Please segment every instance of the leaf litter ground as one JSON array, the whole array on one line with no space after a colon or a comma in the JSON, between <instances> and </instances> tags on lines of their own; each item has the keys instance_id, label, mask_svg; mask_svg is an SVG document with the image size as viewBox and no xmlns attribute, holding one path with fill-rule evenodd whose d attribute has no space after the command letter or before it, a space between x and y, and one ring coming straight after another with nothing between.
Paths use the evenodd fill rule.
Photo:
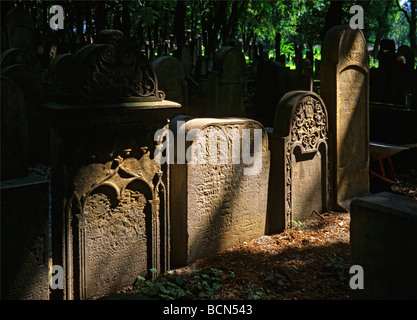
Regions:
<instances>
[{"instance_id":1,"label":"leaf litter ground","mask_svg":"<svg viewBox=\"0 0 417 320\"><path fill-rule=\"evenodd\" d=\"M124 289L122 295L107 297L111 299L139 299L149 298L156 299L213 299L236 300L338 300L349 299L349 274L350 262L349 257L350 215L346 213L326 213L321 215L315 214L308 219L281 233L272 235L266 235L234 246L198 260L187 266L169 271L164 275L152 280L142 279L132 287Z\"/></svg>"},{"instance_id":2,"label":"leaf litter ground","mask_svg":"<svg viewBox=\"0 0 417 320\"><path fill-rule=\"evenodd\" d=\"M289 229L282 233L269 236L264 236L248 241L199 260L186 267L168 272L177 276L197 274L209 268L223 271L222 289L210 298L221 299L317 299L349 299L349 272L350 265L349 256L350 214L333 213L331 214L315 215L293 228Z\"/></svg>"}]
</instances>

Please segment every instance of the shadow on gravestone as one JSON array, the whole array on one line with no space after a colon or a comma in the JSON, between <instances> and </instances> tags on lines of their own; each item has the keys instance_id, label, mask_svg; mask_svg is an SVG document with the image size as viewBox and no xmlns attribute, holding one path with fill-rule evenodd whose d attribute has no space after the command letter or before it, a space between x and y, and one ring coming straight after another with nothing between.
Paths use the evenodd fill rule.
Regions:
<instances>
[{"instance_id":1,"label":"shadow on gravestone","mask_svg":"<svg viewBox=\"0 0 417 320\"><path fill-rule=\"evenodd\" d=\"M168 56L158 58L152 62L152 65L155 70L156 76L158 80L158 84L161 89L165 94L165 99L168 100L180 103L182 105L182 109L186 109L188 105L188 88L183 67L178 59ZM186 113L188 111L182 111Z\"/></svg>"},{"instance_id":2,"label":"shadow on gravestone","mask_svg":"<svg viewBox=\"0 0 417 320\"><path fill-rule=\"evenodd\" d=\"M260 59L258 63L255 87L256 119L261 122L267 127L273 127L273 120L276 108L279 101L287 92L299 90L308 91L312 91L312 76L291 70L289 70L279 63L271 60L266 60Z\"/></svg>"},{"instance_id":3,"label":"shadow on gravestone","mask_svg":"<svg viewBox=\"0 0 417 320\"><path fill-rule=\"evenodd\" d=\"M29 66L35 69L35 70L39 70L41 66L35 55L29 51L25 49L21 48L12 48L5 51L1 54L0 67L2 69L15 64L21 64Z\"/></svg>"},{"instance_id":4,"label":"shadow on gravestone","mask_svg":"<svg viewBox=\"0 0 417 320\"><path fill-rule=\"evenodd\" d=\"M175 163L171 165L171 243L172 247L171 254L172 263L176 266L183 266L195 260L245 241L264 235L266 227L268 180L270 166L269 162L270 156L266 132L261 123L253 120L240 118L190 118L186 116L178 116L170 122L170 131L177 132L179 123L185 135L199 129L200 134L191 141L187 142L186 150L194 149L196 153L192 152L195 157L186 163L179 161L181 155L176 154ZM246 170L255 167L243 162L243 148L238 161L232 160L232 154L237 146L243 145L243 133L245 129L253 135L254 130L259 130L260 145L253 157L258 159L258 173L248 175ZM211 150L210 137L214 135L220 141L220 152L215 155L216 160L199 158L209 154ZM223 164L221 157L225 157ZM254 143L251 137L251 146ZM176 141L180 139L178 134Z\"/></svg>"},{"instance_id":5,"label":"shadow on gravestone","mask_svg":"<svg viewBox=\"0 0 417 320\"><path fill-rule=\"evenodd\" d=\"M363 34L360 29L352 29L348 26L335 26L328 31L324 40L321 70L321 96L328 110L330 140L329 151L331 182L331 189L332 209L338 211L348 210L350 199L369 192L369 78L367 45Z\"/></svg>"},{"instance_id":6,"label":"shadow on gravestone","mask_svg":"<svg viewBox=\"0 0 417 320\"><path fill-rule=\"evenodd\" d=\"M208 108L207 113L212 116L218 116L222 117L229 116L245 116L244 101L244 97L246 93L246 62L243 54L238 48L226 46L219 49L215 54L213 62L213 71L209 72L208 103Z\"/></svg>"},{"instance_id":7,"label":"shadow on gravestone","mask_svg":"<svg viewBox=\"0 0 417 320\"><path fill-rule=\"evenodd\" d=\"M163 99L165 95L159 88L153 67L139 49L131 45L121 32L116 30L108 30L100 33L95 44L87 45L72 56L64 56L51 65L50 79L60 79L64 81L62 94L53 101L43 104L51 116L51 150L55 156L52 160L52 231L54 262L63 266L65 273L65 291L56 293L57 299L88 299L112 294L133 284L138 275L150 276L149 269L154 268L163 273L170 267L169 254L169 166L159 164L151 157L160 141L154 141L155 132L167 125L167 121L182 105ZM67 77L58 77L53 73L63 71Z\"/></svg>"},{"instance_id":8,"label":"shadow on gravestone","mask_svg":"<svg viewBox=\"0 0 417 320\"><path fill-rule=\"evenodd\" d=\"M327 138L329 125L326 108L321 98L315 92L293 91L284 95L277 106L274 118L274 128L273 133L269 135L271 155L271 165L269 181L268 212L268 233L272 234L281 232L292 225L293 221L302 221L311 216L314 211L320 213L329 209L328 145Z\"/></svg>"},{"instance_id":9,"label":"shadow on gravestone","mask_svg":"<svg viewBox=\"0 0 417 320\"><path fill-rule=\"evenodd\" d=\"M416 272L417 266L417 232L417 201L408 197L386 192L369 195L355 199L351 204L350 241L350 256L352 265L360 265L363 269L363 288L350 291L351 299L363 299L402 300L417 299L417 276Z\"/></svg>"},{"instance_id":10,"label":"shadow on gravestone","mask_svg":"<svg viewBox=\"0 0 417 320\"><path fill-rule=\"evenodd\" d=\"M22 7L19 3L15 8L13 8L7 12L7 23L8 45L9 48L22 48L34 53L36 52L35 45L35 31L31 15L29 11Z\"/></svg>"},{"instance_id":11,"label":"shadow on gravestone","mask_svg":"<svg viewBox=\"0 0 417 320\"><path fill-rule=\"evenodd\" d=\"M29 140L27 116L24 95L20 87L13 81L5 77L1 77L1 164L1 181L26 176L28 173L28 154Z\"/></svg>"},{"instance_id":12,"label":"shadow on gravestone","mask_svg":"<svg viewBox=\"0 0 417 320\"><path fill-rule=\"evenodd\" d=\"M26 108L26 115L28 123L29 145L29 165L32 166L40 163L45 164L49 164L49 135L47 119L41 108L41 104L43 99L43 84L41 75L39 70L33 68L27 65L21 64L16 64L7 67L1 70L1 75L15 81L18 86L22 89L24 95Z\"/></svg>"},{"instance_id":13,"label":"shadow on gravestone","mask_svg":"<svg viewBox=\"0 0 417 320\"><path fill-rule=\"evenodd\" d=\"M1 300L49 300L48 259L48 232L49 183L45 179L35 176L26 176L26 177L7 180L0 182L1 198Z\"/></svg>"}]
</instances>

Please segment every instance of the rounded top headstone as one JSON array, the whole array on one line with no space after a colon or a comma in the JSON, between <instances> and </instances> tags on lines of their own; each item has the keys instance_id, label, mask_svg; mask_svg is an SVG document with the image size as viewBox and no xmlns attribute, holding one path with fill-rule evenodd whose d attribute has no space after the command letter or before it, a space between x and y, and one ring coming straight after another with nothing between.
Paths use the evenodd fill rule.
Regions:
<instances>
[{"instance_id":1,"label":"rounded top headstone","mask_svg":"<svg viewBox=\"0 0 417 320\"><path fill-rule=\"evenodd\" d=\"M343 68L346 65L359 65L367 69L368 67L368 60L367 45L365 37L360 29L353 29L346 25L336 26L328 31L325 37L323 47L323 56L322 58L323 64L332 65L338 65Z\"/></svg>"},{"instance_id":2,"label":"rounded top headstone","mask_svg":"<svg viewBox=\"0 0 417 320\"><path fill-rule=\"evenodd\" d=\"M306 150L315 149L320 139L325 139L327 135L328 125L327 111L324 103L320 97L315 93L310 91L292 91L285 94L280 100L276 109L274 119L274 133L281 137L291 137L296 140L300 140ZM291 136L296 134L298 136Z\"/></svg>"},{"instance_id":3,"label":"rounded top headstone","mask_svg":"<svg viewBox=\"0 0 417 320\"><path fill-rule=\"evenodd\" d=\"M217 71L222 73L229 78L241 78L245 74L246 68L245 70L246 64L245 59L243 53L238 48L229 46L224 46L217 51L214 57L213 66L213 71Z\"/></svg>"}]
</instances>

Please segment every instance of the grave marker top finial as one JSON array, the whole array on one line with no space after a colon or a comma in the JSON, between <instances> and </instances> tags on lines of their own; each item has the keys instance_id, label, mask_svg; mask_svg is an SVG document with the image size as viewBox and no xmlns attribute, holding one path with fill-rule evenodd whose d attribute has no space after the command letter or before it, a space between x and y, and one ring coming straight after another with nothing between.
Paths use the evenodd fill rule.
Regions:
<instances>
[{"instance_id":1,"label":"grave marker top finial","mask_svg":"<svg viewBox=\"0 0 417 320\"><path fill-rule=\"evenodd\" d=\"M66 79L61 94L56 98L73 103L108 103L131 102L143 102L162 101L165 97L164 92L158 90L158 82L153 68L143 53L125 38L122 32L118 30L104 30L97 35L96 43L85 46L65 61L66 68L54 68L60 72L66 72L65 76L60 74L59 79Z\"/></svg>"}]
</instances>

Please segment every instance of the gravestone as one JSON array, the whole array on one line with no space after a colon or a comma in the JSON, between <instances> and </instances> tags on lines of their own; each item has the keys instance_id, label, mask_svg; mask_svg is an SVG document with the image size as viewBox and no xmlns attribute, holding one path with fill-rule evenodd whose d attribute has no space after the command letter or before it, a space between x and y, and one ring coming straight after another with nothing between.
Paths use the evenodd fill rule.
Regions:
<instances>
[{"instance_id":1,"label":"gravestone","mask_svg":"<svg viewBox=\"0 0 417 320\"><path fill-rule=\"evenodd\" d=\"M254 99L256 107L256 113L257 119L267 127L273 127L273 119L276 107L280 99L285 94L285 68L280 63L269 60L260 60L258 63L255 84L255 95Z\"/></svg>"},{"instance_id":2,"label":"gravestone","mask_svg":"<svg viewBox=\"0 0 417 320\"><path fill-rule=\"evenodd\" d=\"M25 49L19 48L12 48L5 51L1 54L1 60L0 64L2 69L15 64L22 64L27 65L35 69L40 69L40 63L37 59L35 55L31 52Z\"/></svg>"},{"instance_id":3,"label":"gravestone","mask_svg":"<svg viewBox=\"0 0 417 320\"><path fill-rule=\"evenodd\" d=\"M26 116L28 124L29 144L29 165L34 165L40 163L44 163L45 164L49 162L49 151L48 147L49 143L49 139L46 118L41 108L41 104L43 99L43 89L42 78L40 70L24 64L14 64L2 69L1 71L1 75L12 80L22 89L24 97L26 109Z\"/></svg>"},{"instance_id":4,"label":"gravestone","mask_svg":"<svg viewBox=\"0 0 417 320\"><path fill-rule=\"evenodd\" d=\"M261 121L266 127L272 127L276 107L279 101L283 96L287 92L299 90L312 91L312 79L309 75L290 70L286 70L284 66L277 62L270 60L259 59L258 64L255 85L255 102L256 106L257 120Z\"/></svg>"},{"instance_id":5,"label":"gravestone","mask_svg":"<svg viewBox=\"0 0 417 320\"><path fill-rule=\"evenodd\" d=\"M263 126L257 121L239 118L196 118L192 119L186 118L174 118L171 122L171 130L177 133L175 149L175 163L170 165L171 179L171 260L173 265L178 266L185 265L195 260L245 241L261 236L265 234L269 163L268 140ZM178 148L179 140L198 132L193 139L187 138L184 151L191 152L193 158L179 160L183 154ZM251 145L251 156L256 158L253 165L244 163L242 158L244 150L249 151L243 144L243 139ZM244 139L243 132L250 133ZM234 153L238 158L233 158Z\"/></svg>"},{"instance_id":6,"label":"gravestone","mask_svg":"<svg viewBox=\"0 0 417 320\"><path fill-rule=\"evenodd\" d=\"M153 67L155 70L158 81L159 86L166 96L166 100L174 101L181 104L184 109L188 106L188 88L183 67L178 59L168 56L165 57L161 57L152 62Z\"/></svg>"},{"instance_id":7,"label":"gravestone","mask_svg":"<svg viewBox=\"0 0 417 320\"><path fill-rule=\"evenodd\" d=\"M396 64L393 91L394 97L394 102L401 105L406 105L411 106L412 102L416 99L417 95L417 78L414 70L415 60L414 54L409 46L403 45L398 48L396 55ZM416 105L415 101L413 105Z\"/></svg>"},{"instance_id":8,"label":"gravestone","mask_svg":"<svg viewBox=\"0 0 417 320\"><path fill-rule=\"evenodd\" d=\"M268 210L269 233L278 233L293 225L293 221L302 221L311 216L315 210L318 214L329 208L328 174L328 121L326 107L320 97L313 92L297 91L291 91L282 97L275 112L273 132L270 136L271 164L269 183Z\"/></svg>"},{"instance_id":9,"label":"gravestone","mask_svg":"<svg viewBox=\"0 0 417 320\"><path fill-rule=\"evenodd\" d=\"M321 70L321 96L327 108L329 117L329 141L332 200L332 206L334 210L341 210L348 209L348 200L356 196L369 192L369 87L367 46L365 38L359 29L352 29L347 26L337 26L329 30L324 40L323 55Z\"/></svg>"},{"instance_id":10,"label":"gravestone","mask_svg":"<svg viewBox=\"0 0 417 320\"><path fill-rule=\"evenodd\" d=\"M1 180L4 180L26 176L28 172L28 141L29 137L28 132L28 126L26 108L23 92L15 82L5 77L1 77Z\"/></svg>"},{"instance_id":11,"label":"gravestone","mask_svg":"<svg viewBox=\"0 0 417 320\"><path fill-rule=\"evenodd\" d=\"M19 178L1 181L1 298L5 300L49 300L48 259L48 241L49 233L48 229L49 185L45 179L35 176L28 176Z\"/></svg>"},{"instance_id":12,"label":"gravestone","mask_svg":"<svg viewBox=\"0 0 417 320\"><path fill-rule=\"evenodd\" d=\"M35 42L35 31L31 15L29 11L28 11L19 4L7 12L7 23L8 45L9 48L20 48L25 49L35 54L36 53Z\"/></svg>"},{"instance_id":13,"label":"gravestone","mask_svg":"<svg viewBox=\"0 0 417 320\"><path fill-rule=\"evenodd\" d=\"M244 103L244 97L246 93L246 64L244 56L241 51L234 47L226 46L219 49L214 56L213 67L213 71L209 72L208 102L210 110L208 110L208 114L215 116L245 116Z\"/></svg>"},{"instance_id":14,"label":"gravestone","mask_svg":"<svg viewBox=\"0 0 417 320\"><path fill-rule=\"evenodd\" d=\"M396 64L395 49L396 45L394 39L382 39L380 45L378 54L379 68L370 70L370 83L371 87L370 93L371 101L375 101L389 103L394 103L395 99L394 93L397 79L396 78Z\"/></svg>"},{"instance_id":15,"label":"gravestone","mask_svg":"<svg viewBox=\"0 0 417 320\"><path fill-rule=\"evenodd\" d=\"M351 252L351 265L360 265L363 269L363 289L351 290L350 295L353 299L390 300L413 300L417 299L417 276L415 271L417 267L417 201L403 196L386 192L356 198L351 204L350 242Z\"/></svg>"},{"instance_id":16,"label":"gravestone","mask_svg":"<svg viewBox=\"0 0 417 320\"><path fill-rule=\"evenodd\" d=\"M59 299L85 299L112 294L133 284L137 276L149 276L151 267L163 272L169 269L169 168L156 162L152 156L157 144L154 140L155 131L164 126L181 105L164 99L164 93L158 89L158 82L151 64L139 50L132 46L120 31L113 30L100 32L95 44L87 45L65 61L67 73L62 79L74 80L73 84L66 82L69 91L55 101L44 104L51 117L52 187L52 232L54 263L63 266L65 273L65 288L63 292L53 290Z\"/></svg>"},{"instance_id":17,"label":"gravestone","mask_svg":"<svg viewBox=\"0 0 417 320\"><path fill-rule=\"evenodd\" d=\"M179 59L183 67L185 76L191 77L192 75L193 59L190 48L188 45L183 48Z\"/></svg>"}]
</instances>

